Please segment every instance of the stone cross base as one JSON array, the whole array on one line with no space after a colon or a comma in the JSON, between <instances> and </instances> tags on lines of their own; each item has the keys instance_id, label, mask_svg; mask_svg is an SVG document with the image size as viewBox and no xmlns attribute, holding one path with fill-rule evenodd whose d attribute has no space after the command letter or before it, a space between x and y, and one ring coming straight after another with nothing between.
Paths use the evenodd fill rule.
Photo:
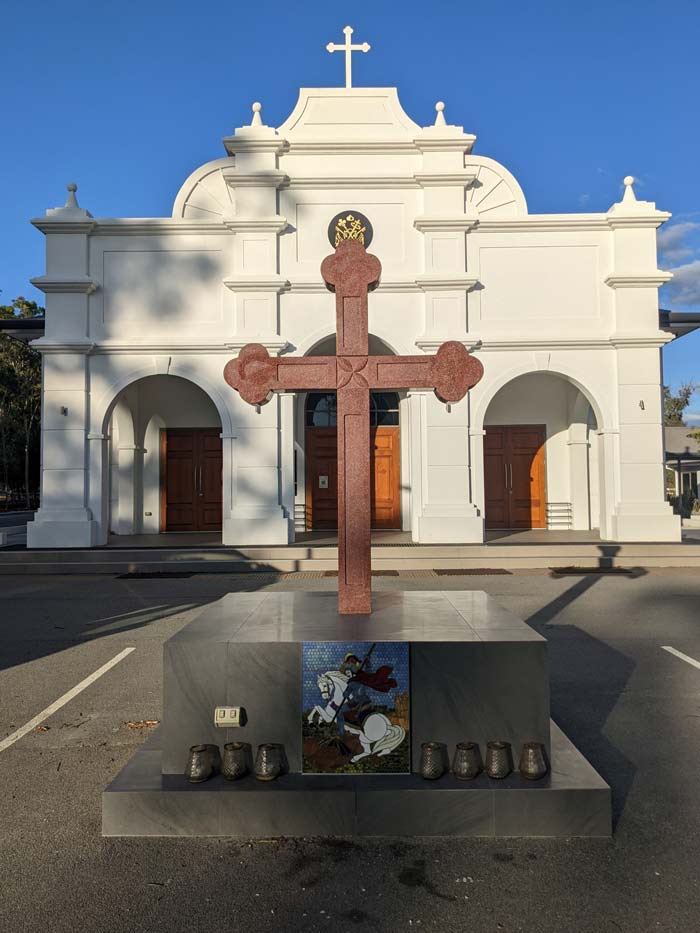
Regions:
<instances>
[{"instance_id":1,"label":"stone cross base","mask_svg":"<svg viewBox=\"0 0 700 933\"><path fill-rule=\"evenodd\" d=\"M164 646L164 723L103 794L103 835L218 835L251 837L329 835L604 836L611 834L610 788L550 719L547 641L481 591L376 593L373 619L338 615L334 593L275 593L232 594L213 604ZM308 641L410 642L412 773L375 775L309 775L301 773L301 647ZM448 773L436 781L424 781L418 773L421 742L447 742L451 755L457 742L471 740L482 746L494 739L511 741L516 764L523 742L541 741L547 748L552 770L545 778L531 783L515 772L501 781L482 776L462 783ZM248 776L229 784L220 775L200 785L188 784L182 774L190 745L225 742L283 742L291 771L268 785ZM243 728L221 729L214 725L213 710L220 705L243 706L246 714Z\"/></svg>"}]
</instances>

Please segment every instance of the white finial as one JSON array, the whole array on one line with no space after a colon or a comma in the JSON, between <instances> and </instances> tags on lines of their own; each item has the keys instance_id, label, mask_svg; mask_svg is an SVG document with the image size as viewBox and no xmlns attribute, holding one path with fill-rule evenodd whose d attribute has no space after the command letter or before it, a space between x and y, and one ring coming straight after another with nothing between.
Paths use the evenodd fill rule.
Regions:
<instances>
[{"instance_id":1,"label":"white finial","mask_svg":"<svg viewBox=\"0 0 700 933\"><path fill-rule=\"evenodd\" d=\"M351 38L354 30L350 26L346 26L343 30L345 37L345 43L341 45L328 42L326 48L329 53L338 51L345 51L346 88L352 87L352 66L351 55L353 51L361 51L365 53L369 51L371 47L368 42L352 45Z\"/></svg>"},{"instance_id":2,"label":"white finial","mask_svg":"<svg viewBox=\"0 0 700 933\"><path fill-rule=\"evenodd\" d=\"M629 175L622 180L625 187L625 190L623 198L623 203L626 202L637 201L633 186L635 179L633 176Z\"/></svg>"},{"instance_id":3,"label":"white finial","mask_svg":"<svg viewBox=\"0 0 700 933\"><path fill-rule=\"evenodd\" d=\"M259 126L263 125L261 116L262 104L259 102L253 102L252 107L253 116L251 122L251 126Z\"/></svg>"},{"instance_id":4,"label":"white finial","mask_svg":"<svg viewBox=\"0 0 700 933\"><path fill-rule=\"evenodd\" d=\"M77 184L73 183L69 183L67 186L68 196L65 204L65 208L74 209L79 209L79 207L76 196Z\"/></svg>"},{"instance_id":5,"label":"white finial","mask_svg":"<svg viewBox=\"0 0 700 933\"><path fill-rule=\"evenodd\" d=\"M435 105L436 115L435 122L434 126L442 126L446 125L446 121L444 115L445 103L439 100Z\"/></svg>"}]
</instances>

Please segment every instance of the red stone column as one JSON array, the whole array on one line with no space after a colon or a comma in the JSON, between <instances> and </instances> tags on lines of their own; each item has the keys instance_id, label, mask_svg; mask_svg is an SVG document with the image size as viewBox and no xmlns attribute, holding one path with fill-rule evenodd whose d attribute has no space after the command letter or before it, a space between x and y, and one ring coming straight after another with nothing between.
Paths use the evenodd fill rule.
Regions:
<instances>
[{"instance_id":1,"label":"red stone column","mask_svg":"<svg viewBox=\"0 0 700 933\"><path fill-rule=\"evenodd\" d=\"M339 568L338 572L339 610L341 614L371 614L370 463L369 396L367 387L349 385L338 389L337 398L338 504L338 530Z\"/></svg>"}]
</instances>

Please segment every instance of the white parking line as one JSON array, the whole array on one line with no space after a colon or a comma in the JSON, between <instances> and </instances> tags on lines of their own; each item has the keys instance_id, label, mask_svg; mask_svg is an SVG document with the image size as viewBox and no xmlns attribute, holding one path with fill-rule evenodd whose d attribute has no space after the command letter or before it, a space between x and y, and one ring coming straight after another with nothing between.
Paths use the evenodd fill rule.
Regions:
<instances>
[{"instance_id":1,"label":"white parking line","mask_svg":"<svg viewBox=\"0 0 700 933\"><path fill-rule=\"evenodd\" d=\"M49 706L39 713L30 721L0 742L0 752L5 750L70 701L91 684L135 650L135 647L128 647L121 652L62 696Z\"/></svg>"},{"instance_id":2,"label":"white parking line","mask_svg":"<svg viewBox=\"0 0 700 933\"><path fill-rule=\"evenodd\" d=\"M663 650L664 650L683 660L696 668L700 669L700 662L686 655L681 652L670 646L661 646Z\"/></svg>"}]
</instances>

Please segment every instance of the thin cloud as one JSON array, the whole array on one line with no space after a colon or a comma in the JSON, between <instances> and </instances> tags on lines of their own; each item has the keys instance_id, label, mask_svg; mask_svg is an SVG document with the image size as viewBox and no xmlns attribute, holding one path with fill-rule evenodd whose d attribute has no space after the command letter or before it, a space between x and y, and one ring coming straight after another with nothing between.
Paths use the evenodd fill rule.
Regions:
<instances>
[{"instance_id":1,"label":"thin cloud","mask_svg":"<svg viewBox=\"0 0 700 933\"><path fill-rule=\"evenodd\" d=\"M666 287L669 298L672 303L683 306L693 306L700 305L700 258L691 262L671 269L674 277Z\"/></svg>"},{"instance_id":2,"label":"thin cloud","mask_svg":"<svg viewBox=\"0 0 700 933\"><path fill-rule=\"evenodd\" d=\"M693 222L687 221L662 227L657 234L657 243L660 250L665 251L671 248L677 247L685 241L686 237L690 234L700 230L700 222Z\"/></svg>"}]
</instances>

